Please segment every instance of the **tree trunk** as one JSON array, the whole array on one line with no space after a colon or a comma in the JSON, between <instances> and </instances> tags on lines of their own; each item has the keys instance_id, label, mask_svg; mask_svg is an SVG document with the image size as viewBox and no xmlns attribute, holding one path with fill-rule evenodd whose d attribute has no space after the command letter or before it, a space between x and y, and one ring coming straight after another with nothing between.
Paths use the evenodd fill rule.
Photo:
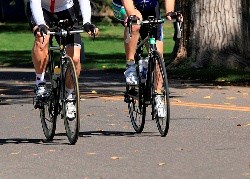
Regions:
<instances>
[{"instance_id":1,"label":"tree trunk","mask_svg":"<svg viewBox=\"0 0 250 179\"><path fill-rule=\"evenodd\" d=\"M176 1L175 10L176 11L181 11L181 12L185 18L184 17L184 21L182 24L182 34L181 38L177 38L177 33L176 35L177 29L177 25L175 22L174 25L175 30L174 39L175 43L171 56L172 61L168 66L169 68L177 66L184 61L187 57L188 49L187 49L189 45L188 46L188 41L186 40L188 37L190 33L190 11L184 10L185 9L189 9L190 3L188 0L183 0L181 1ZM186 25L183 25L184 24Z\"/></svg>"},{"instance_id":2,"label":"tree trunk","mask_svg":"<svg viewBox=\"0 0 250 179\"><path fill-rule=\"evenodd\" d=\"M192 67L198 68L210 65L223 66L230 68L239 68L248 66L250 61L245 60L249 57L249 45L250 47L249 38L249 0L198 0L194 1L188 0L180 0L181 9L184 14L185 21L184 22L184 37L187 42L183 41L182 44L187 50L187 56L191 57L194 61Z\"/></svg>"},{"instance_id":3,"label":"tree trunk","mask_svg":"<svg viewBox=\"0 0 250 179\"><path fill-rule=\"evenodd\" d=\"M243 46L248 48L246 48L244 49L244 53L246 58L250 63L250 4L249 0L242 0L242 4L243 10L242 9L243 14L242 19L243 17L243 25L242 23L243 27L242 27L243 29L243 36L245 40L243 40Z\"/></svg>"}]
</instances>

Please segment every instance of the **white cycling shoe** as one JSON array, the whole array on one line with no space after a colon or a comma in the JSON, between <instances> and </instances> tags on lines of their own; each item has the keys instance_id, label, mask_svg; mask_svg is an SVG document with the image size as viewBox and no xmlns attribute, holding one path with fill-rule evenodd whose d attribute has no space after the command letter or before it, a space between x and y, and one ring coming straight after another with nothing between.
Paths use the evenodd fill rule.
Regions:
<instances>
[{"instance_id":1,"label":"white cycling shoe","mask_svg":"<svg viewBox=\"0 0 250 179\"><path fill-rule=\"evenodd\" d=\"M126 72L125 70L124 74L126 78L126 83L129 85L138 85L138 77L137 77L135 65L127 65Z\"/></svg>"},{"instance_id":2,"label":"white cycling shoe","mask_svg":"<svg viewBox=\"0 0 250 179\"><path fill-rule=\"evenodd\" d=\"M166 108L163 97L160 95L156 95L155 100L155 104L156 102L155 107L156 112L157 110L158 117L159 117L163 118L166 117Z\"/></svg>"},{"instance_id":3,"label":"white cycling shoe","mask_svg":"<svg viewBox=\"0 0 250 179\"><path fill-rule=\"evenodd\" d=\"M66 103L66 117L70 119L74 119L76 116L76 107L74 103L73 99L68 99Z\"/></svg>"},{"instance_id":4,"label":"white cycling shoe","mask_svg":"<svg viewBox=\"0 0 250 179\"><path fill-rule=\"evenodd\" d=\"M37 99L39 99L47 96L48 93L46 88L46 84L44 83L39 83L35 88L35 94Z\"/></svg>"}]
</instances>

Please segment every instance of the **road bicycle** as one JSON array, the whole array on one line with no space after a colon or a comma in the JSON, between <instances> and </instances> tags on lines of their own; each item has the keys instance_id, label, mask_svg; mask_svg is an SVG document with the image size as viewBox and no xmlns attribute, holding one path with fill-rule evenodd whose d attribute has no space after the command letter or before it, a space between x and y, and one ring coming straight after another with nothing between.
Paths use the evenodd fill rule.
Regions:
<instances>
[{"instance_id":1,"label":"road bicycle","mask_svg":"<svg viewBox=\"0 0 250 179\"><path fill-rule=\"evenodd\" d=\"M140 21L139 25L147 26L148 34L144 39L140 39L137 45L135 57L136 71L139 81L138 85L134 86L126 85L126 91L124 97L124 101L128 104L129 114L133 128L138 133L142 132L145 124L146 110L148 105L151 105L152 113L151 111L152 120L155 120L159 131L161 136L164 137L167 135L169 129L170 115L169 87L167 74L164 60L161 54L157 51L156 44L156 40L153 33L154 28L159 24L164 23L165 19L159 19L151 16L146 20ZM143 59L143 50L145 46L147 49L147 54L148 62L145 83L142 79L142 75L140 71L139 62L142 57ZM131 35L132 24L138 24L137 19L134 23L131 15L128 19L127 24L129 30L129 35ZM156 100L160 99L162 104L162 108L160 110L156 108ZM174 13L171 17L175 18ZM159 112L165 115L159 115Z\"/></svg>"},{"instance_id":2,"label":"road bicycle","mask_svg":"<svg viewBox=\"0 0 250 179\"><path fill-rule=\"evenodd\" d=\"M80 104L80 98L78 80L75 67L71 57L66 54L66 46L65 42L68 35L85 32L81 29L74 30L76 27L73 29L64 28L69 20L61 20L56 24L54 23L52 27L48 33L51 35L49 43L49 58L48 63L46 69L46 74L48 75L48 79L46 79L46 84L48 92L44 98L36 100L35 103L36 103L35 108L39 108L40 112L40 117L44 134L48 141L52 141L54 137L56 128L57 117L59 114L64 121L64 123L67 137L71 145L77 143L79 133L80 125L80 116L79 112ZM68 118L66 114L67 110L65 105L69 102L72 102L76 108L75 113L73 118ZM70 83L73 85L72 98L67 99L66 92L66 83ZM52 38L54 35L57 39L59 45L54 47ZM59 60L57 60L54 51L59 51Z\"/></svg>"}]
</instances>

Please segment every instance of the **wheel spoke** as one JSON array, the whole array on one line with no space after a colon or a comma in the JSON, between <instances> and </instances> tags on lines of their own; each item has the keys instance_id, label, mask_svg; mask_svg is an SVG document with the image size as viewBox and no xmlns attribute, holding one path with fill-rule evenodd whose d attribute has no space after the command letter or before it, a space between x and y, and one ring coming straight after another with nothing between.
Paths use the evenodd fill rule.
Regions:
<instances>
[{"instance_id":1,"label":"wheel spoke","mask_svg":"<svg viewBox=\"0 0 250 179\"><path fill-rule=\"evenodd\" d=\"M161 56L158 52L156 52L154 62L155 60L155 67L154 72L155 70L154 76L155 76L153 80L153 97L154 101L153 102L152 109L154 114L154 118L156 118L156 121L158 129L162 137L166 136L168 132L169 127L170 113L169 93L169 89L168 84L167 75L164 62Z\"/></svg>"},{"instance_id":2,"label":"wheel spoke","mask_svg":"<svg viewBox=\"0 0 250 179\"><path fill-rule=\"evenodd\" d=\"M78 76L77 78L75 67L71 58L69 57L67 57L67 64L65 67L66 78L66 82L64 88L66 89L67 85L71 86L72 88L71 92L72 96L71 95L70 99L66 99L67 97L66 90L64 90L66 92L63 95L65 98L63 106L63 115L66 132L70 144L75 144L77 141L79 133L80 123L79 109L80 101L79 89L78 82ZM74 105L75 107L75 111L73 112L73 116L69 117L70 116L67 116L69 108L67 108L68 103L73 103L70 105Z\"/></svg>"}]
</instances>

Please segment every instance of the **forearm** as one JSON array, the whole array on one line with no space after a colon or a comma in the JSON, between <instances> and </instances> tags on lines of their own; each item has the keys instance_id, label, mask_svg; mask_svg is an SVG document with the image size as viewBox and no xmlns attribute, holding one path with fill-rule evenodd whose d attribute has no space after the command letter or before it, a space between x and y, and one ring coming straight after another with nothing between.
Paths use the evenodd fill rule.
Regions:
<instances>
[{"instance_id":1,"label":"forearm","mask_svg":"<svg viewBox=\"0 0 250 179\"><path fill-rule=\"evenodd\" d=\"M44 24L45 24L45 22L44 18L41 4L41 0L30 0L30 6L32 13L34 19L37 25Z\"/></svg>"},{"instance_id":2,"label":"forearm","mask_svg":"<svg viewBox=\"0 0 250 179\"><path fill-rule=\"evenodd\" d=\"M174 12L175 0L165 0L165 7L166 13L170 12Z\"/></svg>"},{"instance_id":3,"label":"forearm","mask_svg":"<svg viewBox=\"0 0 250 179\"><path fill-rule=\"evenodd\" d=\"M83 24L87 23L87 22L91 23L91 8L90 1L88 0L78 0L79 2L79 4L83 20Z\"/></svg>"},{"instance_id":4,"label":"forearm","mask_svg":"<svg viewBox=\"0 0 250 179\"><path fill-rule=\"evenodd\" d=\"M122 3L125 9L128 16L133 15L135 15L135 8L134 4L132 0L122 0Z\"/></svg>"}]
</instances>

